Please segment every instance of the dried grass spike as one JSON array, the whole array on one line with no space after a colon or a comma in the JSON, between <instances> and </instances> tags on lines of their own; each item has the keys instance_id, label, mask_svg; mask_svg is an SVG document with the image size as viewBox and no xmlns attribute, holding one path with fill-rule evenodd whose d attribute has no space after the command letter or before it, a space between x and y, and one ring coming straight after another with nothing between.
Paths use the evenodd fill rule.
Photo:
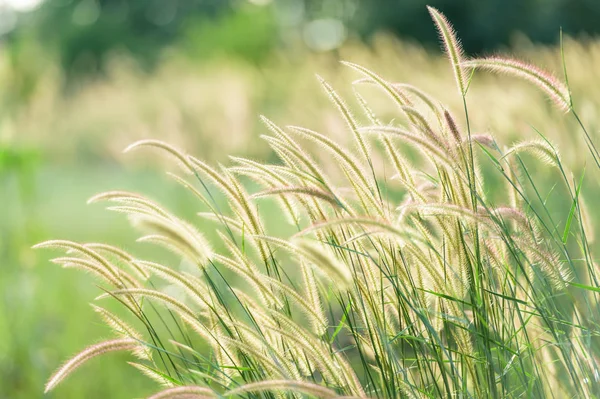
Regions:
<instances>
[{"instance_id":1,"label":"dried grass spike","mask_svg":"<svg viewBox=\"0 0 600 399\"><path fill-rule=\"evenodd\" d=\"M403 90L411 94L416 97L424 103L434 114L434 115L439 116L441 106L437 100L427 93L419 88L409 84L403 83L397 83L392 85L398 90Z\"/></svg>"},{"instance_id":2,"label":"dried grass spike","mask_svg":"<svg viewBox=\"0 0 600 399\"><path fill-rule=\"evenodd\" d=\"M491 149L496 149L496 143L494 137L488 134L475 134L471 136L471 141L487 147Z\"/></svg>"},{"instance_id":3,"label":"dried grass spike","mask_svg":"<svg viewBox=\"0 0 600 399\"><path fill-rule=\"evenodd\" d=\"M549 165L556 166L560 166L560 158L558 153L554 146L553 146L544 140L530 140L521 142L508 149L502 158L505 158L512 154L516 154L520 152L528 152L534 155L543 162Z\"/></svg>"},{"instance_id":4,"label":"dried grass spike","mask_svg":"<svg viewBox=\"0 0 600 399\"><path fill-rule=\"evenodd\" d=\"M352 131L361 153L365 161L370 160L369 151L366 143L358 132L358 125L350 110L340 96L335 91L328 82L318 75L317 78L323 87L333 103L334 103L342 115L344 119Z\"/></svg>"},{"instance_id":5,"label":"dried grass spike","mask_svg":"<svg viewBox=\"0 0 600 399\"><path fill-rule=\"evenodd\" d=\"M395 101L398 106L413 106L409 98L399 89L368 69L359 65L353 63L342 61L342 64L348 66L357 71L361 73L370 79L366 81L371 81L379 86Z\"/></svg>"},{"instance_id":6,"label":"dried grass spike","mask_svg":"<svg viewBox=\"0 0 600 399\"><path fill-rule=\"evenodd\" d=\"M93 309L100 315L107 325L108 325L115 331L123 336L134 339L135 341L142 342L144 337L131 326L112 313L101 307L92 304ZM150 353L147 348L143 348L143 350L135 353L135 355L143 359L150 359Z\"/></svg>"},{"instance_id":7,"label":"dried grass spike","mask_svg":"<svg viewBox=\"0 0 600 399\"><path fill-rule=\"evenodd\" d=\"M146 399L196 399L215 398L216 396L212 390L208 388L195 386L180 386L178 387L168 388L149 397Z\"/></svg>"},{"instance_id":8,"label":"dried grass spike","mask_svg":"<svg viewBox=\"0 0 600 399\"><path fill-rule=\"evenodd\" d=\"M190 260L197 262L199 266L205 266L211 259L213 252L208 242L200 232L191 225L180 220L166 220L160 217L137 216L134 220L135 225L142 229L146 229L165 237L172 241L177 247L182 249L184 254L191 258Z\"/></svg>"},{"instance_id":9,"label":"dried grass spike","mask_svg":"<svg viewBox=\"0 0 600 399\"><path fill-rule=\"evenodd\" d=\"M132 262L133 256L128 253L120 248L114 246L101 243L89 243L84 245L84 247L89 248L93 250L101 251L112 255L124 262L144 281L150 276L143 270L144 269L139 268L136 264Z\"/></svg>"},{"instance_id":10,"label":"dried grass spike","mask_svg":"<svg viewBox=\"0 0 600 399\"><path fill-rule=\"evenodd\" d=\"M279 187L277 188L271 189L259 192L252 195L251 198L259 198L272 195L278 195L293 194L302 195L310 197L318 198L330 203L332 205L337 208L341 207L340 203L335 197L330 194L323 191L306 187Z\"/></svg>"},{"instance_id":11,"label":"dried grass spike","mask_svg":"<svg viewBox=\"0 0 600 399\"><path fill-rule=\"evenodd\" d=\"M249 392L261 392L268 391L272 392L283 391L290 391L298 393L302 393L324 399L332 399L339 396L335 392L322 386L312 383L300 381L288 380L272 380L268 381L264 381L242 385L241 387L229 391L224 394L226 397L238 395Z\"/></svg>"},{"instance_id":12,"label":"dried grass spike","mask_svg":"<svg viewBox=\"0 0 600 399\"><path fill-rule=\"evenodd\" d=\"M451 115L448 110L444 110L444 118L449 129L456 142L457 143L461 143L461 136L455 121L454 122L454 118Z\"/></svg>"},{"instance_id":13,"label":"dried grass spike","mask_svg":"<svg viewBox=\"0 0 600 399\"><path fill-rule=\"evenodd\" d=\"M194 170L187 157L185 154L169 144L159 140L145 139L133 143L124 149L123 153L127 153L131 151L140 147L149 147L158 148L163 150L167 152L177 159L187 170L186 171L192 174Z\"/></svg>"},{"instance_id":14,"label":"dried grass spike","mask_svg":"<svg viewBox=\"0 0 600 399\"><path fill-rule=\"evenodd\" d=\"M90 346L72 358L54 373L45 386L45 394L54 388L62 381L76 370L77 368L91 359L102 354L115 351L124 351L136 349L140 344L135 340L131 338L123 338L121 339L109 340Z\"/></svg>"},{"instance_id":15,"label":"dried grass spike","mask_svg":"<svg viewBox=\"0 0 600 399\"><path fill-rule=\"evenodd\" d=\"M318 269L322 271L334 281L340 284L341 288L348 286L352 280L352 275L348 267L345 263L340 261L331 254L327 252L323 246L304 239L296 239L294 243L305 258L315 265Z\"/></svg>"},{"instance_id":16,"label":"dried grass spike","mask_svg":"<svg viewBox=\"0 0 600 399\"><path fill-rule=\"evenodd\" d=\"M155 369L145 364L138 363L134 362L127 362L129 364L137 369L150 379L157 382L159 384L164 387L171 387L174 385L172 379L170 379L162 373Z\"/></svg>"},{"instance_id":17,"label":"dried grass spike","mask_svg":"<svg viewBox=\"0 0 600 399\"><path fill-rule=\"evenodd\" d=\"M462 97L466 94L466 90L465 75L462 64L463 52L462 48L454 30L447 18L435 8L428 6L428 10L432 18L436 25L445 48L445 50L450 60L459 91Z\"/></svg>"},{"instance_id":18,"label":"dried grass spike","mask_svg":"<svg viewBox=\"0 0 600 399\"><path fill-rule=\"evenodd\" d=\"M494 72L507 74L523 78L533 83L546 93L552 100L558 108L566 112L571 109L570 94L567 86L551 74L533 65L518 60L498 57L489 57L469 60L462 63L465 67L485 69Z\"/></svg>"}]
</instances>

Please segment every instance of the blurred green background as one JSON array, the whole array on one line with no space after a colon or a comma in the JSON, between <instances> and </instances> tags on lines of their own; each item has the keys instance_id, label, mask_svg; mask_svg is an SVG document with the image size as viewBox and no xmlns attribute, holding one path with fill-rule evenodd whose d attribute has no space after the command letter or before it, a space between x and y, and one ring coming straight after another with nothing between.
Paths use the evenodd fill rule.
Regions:
<instances>
[{"instance_id":1,"label":"blurred green background","mask_svg":"<svg viewBox=\"0 0 600 399\"><path fill-rule=\"evenodd\" d=\"M87 304L101 292L91 277L47 263L51 253L31 251L32 244L51 238L107 242L145 251L123 218L85 203L92 194L111 189L140 190L194 221L198 205L163 174L168 165L150 157L120 154L124 146L140 138L161 138L211 162L226 162L229 153L273 161L259 135L266 132L257 116L264 113L278 123L303 125L322 131L344 143L349 137L313 76L315 72L327 78L340 92L351 95L350 83L357 77L339 64L339 59L359 63L394 81L411 83L431 93L460 115L461 104L425 5L436 6L450 18L470 55L510 51L560 74L563 69L557 44L560 26L566 31L565 54L572 88L582 119L596 138L600 125L600 42L594 38L600 30L600 2L596 0L251 0L0 0L0 398L41 398L45 380L63 360L109 333ZM508 144L519 139L536 137L532 125L558 144L568 165L579 172L585 163L584 142L574 126L548 104L542 94L516 80L477 75L469 92L473 129L496 134ZM128 356L113 355L85 366L47 397L66 398L129 398L147 395L157 387L124 362ZM372 96L382 113L393 115L393 109L382 96ZM539 172L546 192L551 191L552 179ZM595 187L583 187L588 198L600 194ZM203 229L210 239L210 226Z\"/></svg>"}]
</instances>

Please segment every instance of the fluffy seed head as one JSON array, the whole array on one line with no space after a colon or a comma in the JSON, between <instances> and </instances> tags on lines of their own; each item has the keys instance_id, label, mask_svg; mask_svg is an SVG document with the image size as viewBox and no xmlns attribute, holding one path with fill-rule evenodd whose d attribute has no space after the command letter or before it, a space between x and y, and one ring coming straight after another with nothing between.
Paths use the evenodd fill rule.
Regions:
<instances>
[{"instance_id":1,"label":"fluffy seed head","mask_svg":"<svg viewBox=\"0 0 600 399\"><path fill-rule=\"evenodd\" d=\"M571 108L570 95L567 86L550 73L530 64L518 60L499 57L490 57L488 58L481 58L469 60L462 63L463 67L484 69L498 73L502 73L515 76L520 77L529 81L537 86L546 93L557 107L563 111L568 112Z\"/></svg>"},{"instance_id":2,"label":"fluffy seed head","mask_svg":"<svg viewBox=\"0 0 600 399\"><path fill-rule=\"evenodd\" d=\"M323 399L332 399L339 396L334 391L319 385L307 382L288 380L270 380L242 385L241 387L229 391L224 394L228 397L248 392L259 392L270 391L274 392L279 391L289 391L311 395Z\"/></svg>"},{"instance_id":3,"label":"fluffy seed head","mask_svg":"<svg viewBox=\"0 0 600 399\"><path fill-rule=\"evenodd\" d=\"M157 148L167 152L175 158L186 172L193 172L193 168L186 156L186 155L171 145L159 140L147 139L145 140L141 140L133 143L124 149L123 153L127 153L135 149L142 147L146 147Z\"/></svg>"},{"instance_id":4,"label":"fluffy seed head","mask_svg":"<svg viewBox=\"0 0 600 399\"><path fill-rule=\"evenodd\" d=\"M216 396L212 390L208 388L195 386L180 386L178 387L168 388L149 397L146 399L196 399L215 398Z\"/></svg>"},{"instance_id":5,"label":"fluffy seed head","mask_svg":"<svg viewBox=\"0 0 600 399\"><path fill-rule=\"evenodd\" d=\"M448 110L444 110L444 118L449 129L457 144L461 142L461 138L460 133L454 120Z\"/></svg>"},{"instance_id":6,"label":"fluffy seed head","mask_svg":"<svg viewBox=\"0 0 600 399\"><path fill-rule=\"evenodd\" d=\"M428 10L437 27L439 34L451 63L458 88L461 95L465 95L466 90L465 75L462 64L463 50L452 26L445 16L435 8L428 6Z\"/></svg>"},{"instance_id":7,"label":"fluffy seed head","mask_svg":"<svg viewBox=\"0 0 600 399\"><path fill-rule=\"evenodd\" d=\"M131 338L121 338L123 339L118 339L106 341L90 346L72 358L54 373L45 386L45 393L50 391L80 366L96 356L109 352L115 351L134 350L140 345L137 341Z\"/></svg>"}]
</instances>

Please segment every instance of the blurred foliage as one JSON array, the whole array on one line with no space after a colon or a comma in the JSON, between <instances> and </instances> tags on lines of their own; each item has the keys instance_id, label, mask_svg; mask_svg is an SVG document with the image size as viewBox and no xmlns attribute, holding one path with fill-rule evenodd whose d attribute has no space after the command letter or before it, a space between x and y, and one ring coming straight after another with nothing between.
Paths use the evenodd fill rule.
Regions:
<instances>
[{"instance_id":1,"label":"blurred foliage","mask_svg":"<svg viewBox=\"0 0 600 399\"><path fill-rule=\"evenodd\" d=\"M39 161L39 154L35 151L28 149L20 149L10 145L4 145L0 144L0 172L9 171L31 171Z\"/></svg>"},{"instance_id":2,"label":"blurred foliage","mask_svg":"<svg viewBox=\"0 0 600 399\"><path fill-rule=\"evenodd\" d=\"M256 7L246 6L239 8L238 12L226 14L216 19L207 17L203 15L188 19L184 25L182 38L180 40L180 49L189 57L198 61L226 55L236 56L254 63L258 63L265 60L277 42L277 27L269 9L264 7Z\"/></svg>"},{"instance_id":3,"label":"blurred foliage","mask_svg":"<svg viewBox=\"0 0 600 399\"><path fill-rule=\"evenodd\" d=\"M438 43L437 35L430 27L426 5L436 7L445 14L455 27L466 51L471 54L491 51L501 46L509 44L516 33L522 33L535 43L552 43L558 40L560 26L567 33L572 35L600 33L600 2L596 0L416 0L395 1L391 0L370 0L361 3L355 22L356 29L366 36L382 29L387 30L403 37L412 37L422 43Z\"/></svg>"},{"instance_id":4,"label":"blurred foliage","mask_svg":"<svg viewBox=\"0 0 600 399\"><path fill-rule=\"evenodd\" d=\"M328 110L327 99L312 94L320 89L313 73L322 74L352 102L353 93L342 88L357 76L339 63L340 59L356 62L377 71L389 80L414 84L430 92L458 113L462 106L453 86L446 59L417 45L400 42L389 36L378 36L368 48L358 41L349 41L335 53L296 53L293 58L283 51L270 54L258 65L240 58L222 56L199 63L183 49L163 58L150 75L128 57L115 58L107 64L106 77L82 85L65 97L61 89L60 71L48 69L27 101L22 102L17 110L0 119L0 136L10 137L14 145L43 152L45 161L64 164L80 162L102 164L121 159L121 150L132 141L148 137L160 138L184 147L214 161L225 161L227 154L243 152L253 156L266 156L264 143L256 137L263 131L257 115L264 114L278 121L293 123L309 121L313 128L328 134L340 134L341 130ZM560 148L578 148L571 140L579 140L563 133L569 129L561 116L544 107L530 108L529 103L545 100L535 89L509 78L495 78L480 74L474 79L468 98L480 109L497 109L491 116L486 112L473 112L472 123L480 131L490 130L513 139L532 133L529 123L558 143ZM581 108L581 116L592 132L600 128L600 87L592 83L599 81L600 42L566 40L565 53L572 89ZM521 56L562 75L562 67L557 47L532 46L530 42L522 41L516 50ZM0 69L0 80L11 83L23 71L10 68ZM9 103L13 97L11 91L0 92L0 103ZM394 113L390 103L383 101L381 113ZM565 154L572 161L581 161L574 152ZM365 97L372 93L366 87Z\"/></svg>"},{"instance_id":5,"label":"blurred foliage","mask_svg":"<svg viewBox=\"0 0 600 399\"><path fill-rule=\"evenodd\" d=\"M58 52L64 68L73 73L101 70L104 57L112 51L125 51L133 54L147 64L153 64L160 54L159 49L169 44L181 35L184 21L194 16L201 15L199 22L216 18L230 8L230 1L225 0L47 0L32 15L25 28L33 30L38 38Z\"/></svg>"},{"instance_id":6,"label":"blurred foliage","mask_svg":"<svg viewBox=\"0 0 600 399\"><path fill-rule=\"evenodd\" d=\"M11 44L21 48L27 40L41 43L40 49L49 56L57 55L69 76L104 71L107 57L120 52L131 53L145 68L155 65L165 47L182 47L192 58L201 60L224 54L232 54L260 63L274 47L287 47L296 50L302 40L310 47L311 35L327 42L327 35L338 35L340 40L333 41L337 48L345 37L359 37L368 41L376 32L386 31L433 46L439 41L433 29L425 5L437 7L452 20L467 51L472 54L491 51L512 42L517 34L523 34L535 42L550 43L557 41L560 26L569 35L600 33L600 1L594 0L342 0L51 0L45 0L38 9L21 17L17 29L8 36ZM314 26L315 21L331 23ZM342 34L336 33L336 29L343 29ZM316 46L328 49L334 46Z\"/></svg>"}]
</instances>

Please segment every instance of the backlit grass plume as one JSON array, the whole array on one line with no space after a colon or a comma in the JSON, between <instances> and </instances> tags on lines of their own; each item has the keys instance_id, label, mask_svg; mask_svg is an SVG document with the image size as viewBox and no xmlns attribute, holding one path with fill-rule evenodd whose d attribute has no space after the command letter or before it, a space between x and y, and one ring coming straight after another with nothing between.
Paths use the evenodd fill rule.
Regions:
<instances>
[{"instance_id":1,"label":"backlit grass plume","mask_svg":"<svg viewBox=\"0 0 600 399\"><path fill-rule=\"evenodd\" d=\"M437 27L439 35L445 50L450 60L458 88L461 95L466 94L466 79L462 64L463 50L459 40L458 39L455 30L445 16L435 8L428 6L428 10L433 20Z\"/></svg>"},{"instance_id":2,"label":"backlit grass plume","mask_svg":"<svg viewBox=\"0 0 600 399\"><path fill-rule=\"evenodd\" d=\"M536 85L547 94L558 108L567 111L571 109L570 95L567 86L549 73L533 65L528 64L518 60L498 57L490 57L488 58L478 58L465 61L460 64L464 67L486 69L491 71L520 77L529 81Z\"/></svg>"},{"instance_id":3,"label":"backlit grass plume","mask_svg":"<svg viewBox=\"0 0 600 399\"><path fill-rule=\"evenodd\" d=\"M139 359L129 363L158 384L153 398L294 397L412 398L593 397L600 395L599 326L598 272L587 237L592 234L580 191L583 180L573 180L552 144L543 137L505 146L490 134L471 135L466 112L464 121L419 89L407 84L390 82L363 67L348 63L361 81L377 86L398 105L399 119L383 120L356 89L360 106L356 110L321 78L322 84L355 141L354 148L345 148L324 134L296 126L282 128L263 117L269 136L263 136L279 159L274 165L236 157L232 166L211 166L179 149L157 140L140 141L127 148L156 150L177 160L183 176L171 175L201 203L200 220L186 221L141 194L115 191L95 195L89 202L108 201L111 210L126 214L141 234L139 241L153 243L172 252L171 262L156 263L110 245L56 240L37 245L67 251L53 263L82 269L97 276L105 293L97 300L119 302L132 316L128 321L97 305L92 305L118 338L92 346L72 358L50 378L45 390L51 390L89 359L110 351L129 351ZM461 94L466 95L463 67L485 67L516 72L541 86L563 107L567 106L566 88L532 67L500 59L464 61L450 24L438 10L429 9L444 39ZM558 195L572 206L560 219L550 213L527 168L535 163L554 170ZM294 233L275 236L265 222L265 211L278 214L278 223L288 223ZM335 158L338 170L318 159ZM311 147L327 155L318 157L306 150ZM488 180L503 188L488 191ZM182 260L194 268L179 269Z\"/></svg>"}]
</instances>

